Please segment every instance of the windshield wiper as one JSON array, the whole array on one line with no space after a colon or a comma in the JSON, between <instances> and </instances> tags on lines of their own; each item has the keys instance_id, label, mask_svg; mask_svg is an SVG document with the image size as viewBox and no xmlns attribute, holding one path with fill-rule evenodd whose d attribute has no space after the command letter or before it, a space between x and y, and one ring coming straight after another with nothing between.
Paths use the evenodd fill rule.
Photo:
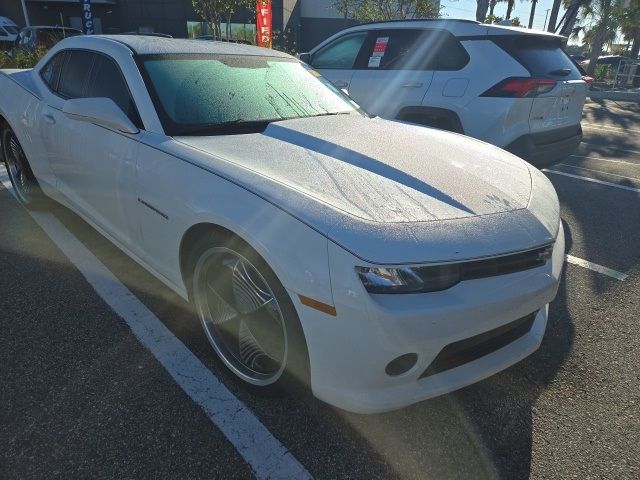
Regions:
<instances>
[{"instance_id":1,"label":"windshield wiper","mask_svg":"<svg viewBox=\"0 0 640 480\"><path fill-rule=\"evenodd\" d=\"M267 127L269 123L280 120L282 119L277 119L253 121L249 121L241 119L234 120L220 123L201 124L191 127L187 127L179 131L179 133L175 136L203 135L208 133L212 134L237 130L256 130L260 131Z\"/></svg>"},{"instance_id":2,"label":"windshield wiper","mask_svg":"<svg viewBox=\"0 0 640 480\"><path fill-rule=\"evenodd\" d=\"M341 112L328 112L311 115L314 117L326 116L343 115L350 115L354 113L349 111L348 111L345 111Z\"/></svg>"},{"instance_id":3,"label":"windshield wiper","mask_svg":"<svg viewBox=\"0 0 640 480\"><path fill-rule=\"evenodd\" d=\"M567 76L571 73L571 69L567 68L565 69L559 69L552 71L548 73L549 75L558 76Z\"/></svg>"}]
</instances>

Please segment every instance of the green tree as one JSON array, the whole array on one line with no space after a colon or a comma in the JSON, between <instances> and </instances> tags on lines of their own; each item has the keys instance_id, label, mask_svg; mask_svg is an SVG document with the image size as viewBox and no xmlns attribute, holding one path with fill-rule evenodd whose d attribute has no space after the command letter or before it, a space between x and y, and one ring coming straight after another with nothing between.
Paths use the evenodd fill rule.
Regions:
<instances>
[{"instance_id":1,"label":"green tree","mask_svg":"<svg viewBox=\"0 0 640 480\"><path fill-rule=\"evenodd\" d=\"M241 8L250 8L255 5L255 1L249 0L192 0L193 7L196 13L201 16L208 25L213 33L214 38L222 38L222 21L225 20L226 26L226 38L231 39L231 21L232 17L237 10Z\"/></svg>"},{"instance_id":2,"label":"green tree","mask_svg":"<svg viewBox=\"0 0 640 480\"><path fill-rule=\"evenodd\" d=\"M588 4L582 6L584 20L588 22L588 27L583 29L584 34L583 41L591 50L589 58L589 64L587 68L587 74L591 76L594 74L598 58L601 54L605 45L612 42L615 38L619 27L618 18L619 7L621 8L621 0L593 0Z\"/></svg>"},{"instance_id":3,"label":"green tree","mask_svg":"<svg viewBox=\"0 0 640 480\"><path fill-rule=\"evenodd\" d=\"M438 18L440 15L440 7L435 0L334 0L332 6L347 18L351 18L358 21L380 21L400 19L419 18Z\"/></svg>"},{"instance_id":4,"label":"green tree","mask_svg":"<svg viewBox=\"0 0 640 480\"><path fill-rule=\"evenodd\" d=\"M628 55L632 58L636 58L640 50L640 0L630 0L628 7L620 6L616 9L615 14L620 25L620 30L625 40L632 42L632 45Z\"/></svg>"}]
</instances>

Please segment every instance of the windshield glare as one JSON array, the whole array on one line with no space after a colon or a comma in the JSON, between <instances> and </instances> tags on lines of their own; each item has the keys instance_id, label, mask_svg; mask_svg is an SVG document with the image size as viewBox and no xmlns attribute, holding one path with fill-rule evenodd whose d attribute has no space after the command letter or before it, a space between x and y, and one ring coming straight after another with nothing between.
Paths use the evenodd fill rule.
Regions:
<instances>
[{"instance_id":1,"label":"windshield glare","mask_svg":"<svg viewBox=\"0 0 640 480\"><path fill-rule=\"evenodd\" d=\"M166 133L170 135L192 134L206 134L209 126L213 132L217 126L233 123L240 127L243 123L276 121L286 119L355 112L357 107L319 75L294 59L260 56L217 55L144 56L140 63L150 92ZM203 127L203 131L198 130L199 125Z\"/></svg>"}]
</instances>

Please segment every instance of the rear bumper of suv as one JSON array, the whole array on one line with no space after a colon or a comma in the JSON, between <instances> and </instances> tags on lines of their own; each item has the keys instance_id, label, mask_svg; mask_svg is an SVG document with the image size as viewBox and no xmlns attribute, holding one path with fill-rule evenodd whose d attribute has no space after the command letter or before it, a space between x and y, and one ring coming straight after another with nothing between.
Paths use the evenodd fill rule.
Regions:
<instances>
[{"instance_id":1,"label":"rear bumper of suv","mask_svg":"<svg viewBox=\"0 0 640 480\"><path fill-rule=\"evenodd\" d=\"M583 135L581 126L580 124L572 126L544 132L523 135L504 148L508 151L522 158L538 168L545 168L561 161L573 153L577 148L582 140Z\"/></svg>"}]
</instances>

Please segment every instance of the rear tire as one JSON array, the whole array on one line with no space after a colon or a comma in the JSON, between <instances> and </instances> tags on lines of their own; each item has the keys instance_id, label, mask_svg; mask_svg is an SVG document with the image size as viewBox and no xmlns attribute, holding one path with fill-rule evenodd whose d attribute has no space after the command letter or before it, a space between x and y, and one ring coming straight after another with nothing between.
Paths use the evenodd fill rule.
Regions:
<instances>
[{"instance_id":1,"label":"rear tire","mask_svg":"<svg viewBox=\"0 0 640 480\"><path fill-rule=\"evenodd\" d=\"M41 209L46 207L46 197L43 193L35 177L22 147L13 130L6 123L0 126L0 142L5 166L16 196L22 205L29 209Z\"/></svg>"},{"instance_id":2,"label":"rear tire","mask_svg":"<svg viewBox=\"0 0 640 480\"><path fill-rule=\"evenodd\" d=\"M188 262L189 296L203 328L204 332L219 360L233 375L234 379L254 393L265 395L281 394L285 391L303 392L309 389L309 362L306 342L296 310L287 292L266 262L245 242L236 237L211 232L195 242L191 249Z\"/></svg>"}]
</instances>

